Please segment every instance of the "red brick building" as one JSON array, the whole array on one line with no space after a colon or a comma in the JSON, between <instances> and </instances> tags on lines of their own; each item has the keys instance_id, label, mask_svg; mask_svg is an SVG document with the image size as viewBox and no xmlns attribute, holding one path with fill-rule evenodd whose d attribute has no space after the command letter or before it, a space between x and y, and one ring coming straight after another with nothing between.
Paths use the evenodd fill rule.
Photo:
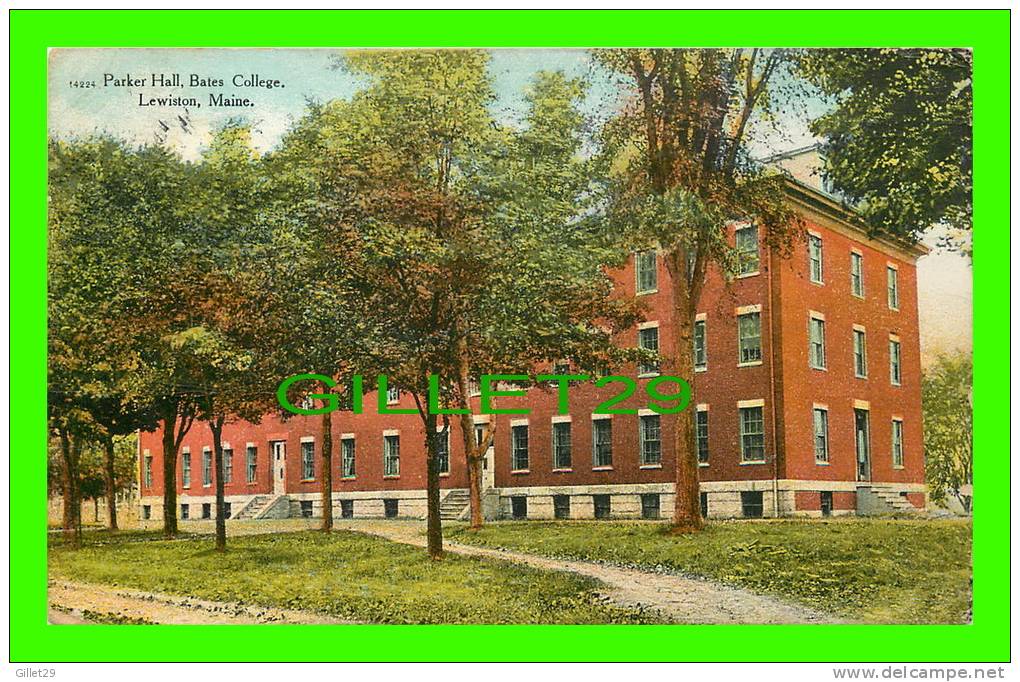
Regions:
<instances>
[{"instance_id":1,"label":"red brick building","mask_svg":"<svg viewBox=\"0 0 1020 682\"><path fill-rule=\"evenodd\" d=\"M734 225L731 239L741 253L740 272L729 282L713 271L701 297L696 330L692 409L696 411L703 511L711 517L868 513L922 508L925 504L916 265L925 248L866 237L832 196L811 186L802 169L812 154L796 154L777 160L790 171L789 199L805 218L807 231L787 259L760 246L754 225ZM639 377L635 395L617 406L637 409L637 414L592 415L595 406L620 391L581 383L570 390L570 415L558 415L556 391L536 387L515 402L532 410L527 416L476 416L476 432L492 418L497 429L483 475L486 515L493 518L668 518L673 509L673 417L648 412L642 386L658 373L655 367L625 367L613 373ZM424 430L417 415L379 415L373 394L365 394L365 414L336 413L334 420L333 504L337 516L425 516ZM225 426L227 512L236 519L320 514L321 417L267 418L259 425L240 423ZM663 349L673 342L666 269L657 253L638 253L616 277L622 293L647 300L646 322L620 338L620 343ZM213 515L212 438L205 424L196 424L184 440L177 469L180 517L199 518ZM446 472L442 476L444 518L466 515L468 480L457 422L450 427ZM139 440L142 517L159 518L162 489L159 433L142 433ZM391 395L395 406L413 407L411 397Z\"/></svg>"}]
</instances>

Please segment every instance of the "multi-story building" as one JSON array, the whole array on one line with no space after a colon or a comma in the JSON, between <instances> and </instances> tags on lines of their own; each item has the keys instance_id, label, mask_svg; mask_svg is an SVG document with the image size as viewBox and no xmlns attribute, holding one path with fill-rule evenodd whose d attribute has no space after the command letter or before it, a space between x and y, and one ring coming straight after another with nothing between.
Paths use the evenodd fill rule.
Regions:
<instances>
[{"instance_id":1,"label":"multi-story building","mask_svg":"<svg viewBox=\"0 0 1020 682\"><path fill-rule=\"evenodd\" d=\"M731 280L711 271L700 300L695 330L693 396L703 512L712 517L846 514L919 509L925 505L916 266L925 248L867 236L837 199L815 186L808 170L816 153L809 149L775 160L789 172L788 198L805 219L806 231L786 258L761 244L754 225L733 225L730 236L741 255L739 271ZM597 405L620 391L583 382L571 388L569 415L558 415L556 390L536 386L514 404L531 408L528 415L475 415L476 437L491 423L496 433L484 465L483 488L487 516L508 518L667 518L672 514L675 470L674 417L648 411L642 385L659 374L656 366L614 368L615 373L638 377L638 391L615 407L634 408L634 414L593 414ZM422 422L416 414L378 415L373 394L366 394L363 414L334 414L333 506L337 517L425 516L425 452ZM227 514L236 519L321 514L321 418L296 416L284 421L270 414L260 424L236 423L225 426ZM638 253L615 275L621 292L647 301L646 321L618 341L657 350L673 343L667 272L656 250ZM177 469L181 519L213 516L212 434L197 423L183 441ZM457 420L451 424L441 468L444 518L460 518L467 513L467 474ZM159 433L142 433L139 440L142 518L161 516L162 489ZM413 400L392 390L386 401L393 407L413 407Z\"/></svg>"}]
</instances>

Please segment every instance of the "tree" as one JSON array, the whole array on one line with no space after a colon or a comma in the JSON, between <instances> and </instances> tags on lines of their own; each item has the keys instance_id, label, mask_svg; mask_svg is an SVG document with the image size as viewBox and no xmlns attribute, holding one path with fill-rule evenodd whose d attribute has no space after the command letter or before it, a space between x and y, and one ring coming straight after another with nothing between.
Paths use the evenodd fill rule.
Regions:
<instances>
[{"instance_id":1,"label":"tree","mask_svg":"<svg viewBox=\"0 0 1020 682\"><path fill-rule=\"evenodd\" d=\"M972 77L973 53L968 49L919 48L915 49L874 48L809 50L803 56L802 73L835 103L831 110L811 122L811 132L824 138L825 176L863 218L873 234L887 234L915 241L934 225L942 224L950 228L944 244L970 253L968 239L972 221L972 112L973 100Z\"/></svg>"},{"instance_id":2,"label":"tree","mask_svg":"<svg viewBox=\"0 0 1020 682\"><path fill-rule=\"evenodd\" d=\"M623 110L607 126L604 136L605 152L615 164L617 183L609 215L614 224L626 227L638 247L660 247L670 278L675 330L673 347L666 351L664 365L670 375L693 377L693 328L697 305L708 271L713 265L731 273L737 258L727 239L727 227L740 220L755 224L766 249L785 250L799 221L785 201L783 178L769 174L754 163L748 149L757 128L774 117L783 89L779 76L788 70L793 56L785 50L740 49L632 49L596 51L595 59L620 78L628 98ZM677 532L697 531L702 527L693 415L686 411L677 414L674 449L676 456L676 503L673 528Z\"/></svg>"},{"instance_id":3,"label":"tree","mask_svg":"<svg viewBox=\"0 0 1020 682\"><path fill-rule=\"evenodd\" d=\"M935 364L925 370L922 380L922 401L924 428L925 465L930 494L933 501L943 503L950 494L956 497L967 513L972 510L972 494L963 493L964 486L973 484L973 413L971 400L973 371L971 357L962 353L939 356Z\"/></svg>"}]
</instances>

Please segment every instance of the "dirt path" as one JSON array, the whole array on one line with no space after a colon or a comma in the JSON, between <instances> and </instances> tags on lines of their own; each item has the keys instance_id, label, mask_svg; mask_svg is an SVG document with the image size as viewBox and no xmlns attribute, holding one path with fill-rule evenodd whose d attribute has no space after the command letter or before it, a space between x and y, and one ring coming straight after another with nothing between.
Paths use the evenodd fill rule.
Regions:
<instances>
[{"instance_id":1,"label":"dirt path","mask_svg":"<svg viewBox=\"0 0 1020 682\"><path fill-rule=\"evenodd\" d=\"M756 623L761 624L820 623L842 622L828 614L766 596L704 580L589 562L556 559L512 551L486 548L445 541L444 548L460 554L504 560L550 570L566 571L598 579L608 586L603 596L623 607L653 609L672 621L680 623L720 624ZM343 527L380 536L398 542L425 547L420 524L385 522L353 522Z\"/></svg>"},{"instance_id":2,"label":"dirt path","mask_svg":"<svg viewBox=\"0 0 1020 682\"><path fill-rule=\"evenodd\" d=\"M78 624L90 622L85 616L85 612L132 621L178 624L340 624L349 622L310 612L262 607L228 602L219 602L98 585L51 580L48 587L50 609L48 619L51 624Z\"/></svg>"}]
</instances>

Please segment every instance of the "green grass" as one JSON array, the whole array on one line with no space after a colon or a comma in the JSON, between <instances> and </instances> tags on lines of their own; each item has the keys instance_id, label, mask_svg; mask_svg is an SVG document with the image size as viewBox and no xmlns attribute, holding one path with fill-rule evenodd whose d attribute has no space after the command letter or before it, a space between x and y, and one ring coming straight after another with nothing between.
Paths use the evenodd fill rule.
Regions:
<instances>
[{"instance_id":1,"label":"green grass","mask_svg":"<svg viewBox=\"0 0 1020 682\"><path fill-rule=\"evenodd\" d=\"M879 623L965 623L970 606L971 532L970 522L950 520L904 520L848 519L840 520L800 520L711 522L699 535L671 536L664 524L627 522L538 522L490 524L476 533L459 526L446 533L455 542L512 549L554 557L599 561L708 578L761 593L780 596L851 619Z\"/></svg>"},{"instance_id":2,"label":"green grass","mask_svg":"<svg viewBox=\"0 0 1020 682\"><path fill-rule=\"evenodd\" d=\"M316 532L283 533L230 538L227 554L215 553L208 539L156 540L151 533L89 533L79 551L66 548L58 538L51 539L49 554L50 577L182 595L211 600L314 611L355 621L389 623L629 623L658 622L653 615L606 604L596 596L597 581L572 574L535 569L500 561L451 555L436 563L428 559L423 549L347 531L327 535Z\"/></svg>"}]
</instances>

